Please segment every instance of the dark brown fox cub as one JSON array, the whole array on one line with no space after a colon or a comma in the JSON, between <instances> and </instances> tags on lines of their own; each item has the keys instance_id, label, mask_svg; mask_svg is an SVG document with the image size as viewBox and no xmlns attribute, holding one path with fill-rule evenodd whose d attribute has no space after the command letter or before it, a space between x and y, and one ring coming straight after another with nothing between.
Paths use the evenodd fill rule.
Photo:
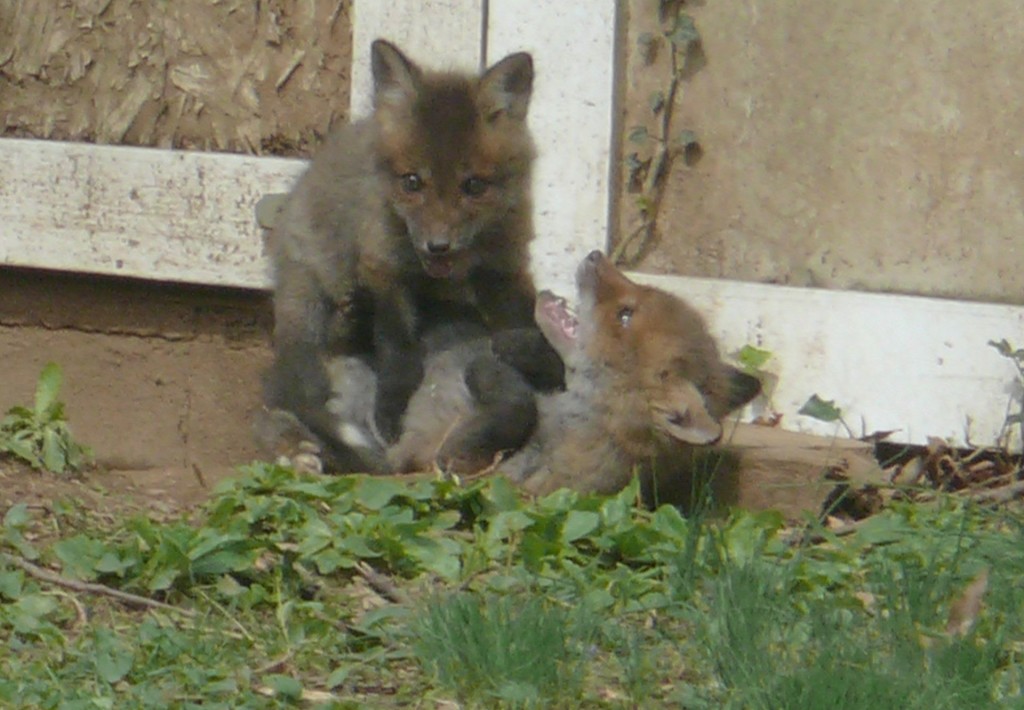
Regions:
<instances>
[{"instance_id":1,"label":"dark brown fox cub","mask_svg":"<svg viewBox=\"0 0 1024 710\"><path fill-rule=\"evenodd\" d=\"M529 270L529 244L533 236L529 187L534 149L526 122L534 72L529 54L511 54L478 76L423 71L391 44L380 39L373 43L374 115L335 131L289 195L269 244L275 272L275 360L266 380L265 398L269 415L256 427L263 442L272 446L289 437L315 438L330 469L358 470L366 464L337 438L336 420L326 407L331 388L325 363L335 354L361 355L377 376L373 423L381 439L391 441L398 433L402 414L423 376L425 319L454 310L469 310L488 334L504 328L531 327L535 290Z\"/></svg>"},{"instance_id":2,"label":"dark brown fox cub","mask_svg":"<svg viewBox=\"0 0 1024 710\"><path fill-rule=\"evenodd\" d=\"M386 459L391 470L423 469L435 460L444 467L465 471L490 461L499 450L516 449L496 469L532 492L545 493L563 486L586 492L611 492L624 486L636 471L645 476L654 460L685 468L689 446L715 443L721 435L721 419L730 411L750 401L760 391L759 381L723 363L701 316L681 300L665 292L631 282L598 251L582 261L577 274L579 298L578 316L568 310L564 300L545 292L537 299L536 322L565 363L566 391L538 396L536 427L513 427L527 420L525 404L514 379L482 386L472 366L489 347L486 338L456 340L431 352L424 381L410 401L401 438L385 451L373 442L364 416L372 375L354 358L341 358L332 363L336 394L332 403L347 442L370 449L369 455ZM499 432L505 436L488 438L481 432Z\"/></svg>"}]
</instances>

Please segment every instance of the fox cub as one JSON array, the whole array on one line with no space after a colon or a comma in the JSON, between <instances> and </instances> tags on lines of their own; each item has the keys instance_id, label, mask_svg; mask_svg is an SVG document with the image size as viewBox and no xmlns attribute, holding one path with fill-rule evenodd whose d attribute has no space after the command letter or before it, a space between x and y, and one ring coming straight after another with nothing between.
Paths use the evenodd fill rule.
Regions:
<instances>
[{"instance_id":1,"label":"fox cub","mask_svg":"<svg viewBox=\"0 0 1024 710\"><path fill-rule=\"evenodd\" d=\"M331 389L327 361L336 354L360 355L376 377L372 421L377 437L389 442L399 434L402 412L423 378L425 314L455 309L473 309L484 332L531 326L536 293L529 269L529 244L534 236L529 189L534 148L526 122L533 81L532 57L525 53L510 54L478 76L424 71L388 42L378 39L371 48L374 101L373 116L334 131L290 194L268 243L275 272L275 359L265 382L267 411L284 416L302 436L314 438L331 469L358 470L365 462L336 437L337 421L326 405ZM281 436L281 427L268 426L259 434L268 445ZM556 371L553 382L538 382L545 387L560 384L562 374ZM558 363L557 355L550 351L539 356Z\"/></svg>"},{"instance_id":2,"label":"fox cub","mask_svg":"<svg viewBox=\"0 0 1024 710\"><path fill-rule=\"evenodd\" d=\"M467 365L488 349L486 337L455 341L431 354L423 383L410 400L399 442L376 452L392 470L418 469L437 461L441 466L466 471L465 464L478 466L505 448L515 451L495 468L533 493L545 493L561 487L602 494L622 488L636 471L645 474L654 460L683 460L688 447L715 443L722 434L721 418L759 394L760 382L724 363L700 315L678 298L657 289L632 283L598 251L584 258L577 271L578 315L569 310L564 300L544 291L537 300L535 318L543 334L565 362L566 391L539 395L535 426L505 429L505 438L492 440L490 448L480 435L469 438L475 449L464 451L466 429L478 434L510 421L507 408L522 407L521 396L502 397L500 384L484 389ZM366 381L353 373L358 364L351 358L334 362L336 393L331 407L346 424L349 442L373 445L357 410L367 405Z\"/></svg>"}]
</instances>

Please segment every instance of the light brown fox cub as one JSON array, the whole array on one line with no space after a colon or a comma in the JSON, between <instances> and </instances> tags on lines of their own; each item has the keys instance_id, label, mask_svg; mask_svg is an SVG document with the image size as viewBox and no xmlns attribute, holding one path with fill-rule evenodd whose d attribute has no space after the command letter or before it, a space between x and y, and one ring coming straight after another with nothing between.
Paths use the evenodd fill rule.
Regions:
<instances>
[{"instance_id":1,"label":"light brown fox cub","mask_svg":"<svg viewBox=\"0 0 1024 710\"><path fill-rule=\"evenodd\" d=\"M529 271L528 247L533 235L529 186L534 149L526 122L534 72L529 54L511 54L478 76L424 71L389 43L380 39L372 44L373 116L335 131L290 194L270 241L275 274L275 361L267 378L265 398L269 409L290 412L319 439L331 468L356 471L363 463L336 438L336 419L325 409L331 388L325 365L330 356L340 353L365 357L378 377L373 422L385 441L395 438L407 401L422 379L424 351L422 336L424 314L454 306L475 309L488 331L531 325L535 291Z\"/></svg>"},{"instance_id":2,"label":"light brown fox cub","mask_svg":"<svg viewBox=\"0 0 1024 710\"><path fill-rule=\"evenodd\" d=\"M655 458L685 465L689 446L715 443L722 433L721 419L732 410L751 400L759 392L759 381L723 363L700 315L678 298L654 288L638 285L626 278L598 251L583 259L577 273L579 303L578 317L568 310L564 300L543 291L536 302L537 325L565 363L566 391L539 396L536 429L519 428L523 445L496 469L534 493L545 493L563 486L586 492L611 492L625 485L636 470L643 474ZM476 338L431 356L425 380L410 402L400 440L385 453L393 469L424 467L440 452L441 465L458 468L464 460L478 465L513 440L511 429L487 451L478 436L462 436L467 427L478 433L515 420L509 413L518 400L502 396L500 385L484 390L467 375L466 363L485 347ZM336 411L342 412L344 402L362 402L355 378L337 378ZM350 435L360 430L357 413L350 409L340 418L351 423ZM475 449L466 455L458 449L462 440L472 441Z\"/></svg>"},{"instance_id":3,"label":"light brown fox cub","mask_svg":"<svg viewBox=\"0 0 1024 710\"><path fill-rule=\"evenodd\" d=\"M525 448L500 466L501 471L533 493L546 493L564 486L582 491L604 493L621 489L635 473L647 475L655 458L662 462L676 460L683 469L690 446L716 443L722 434L721 419L760 392L760 381L724 363L702 317L685 302L663 291L631 282L599 252L591 252L577 270L578 315L574 316L561 300L544 293L538 301L536 317L541 330L566 362L567 391L541 399L538 429Z\"/></svg>"}]
</instances>

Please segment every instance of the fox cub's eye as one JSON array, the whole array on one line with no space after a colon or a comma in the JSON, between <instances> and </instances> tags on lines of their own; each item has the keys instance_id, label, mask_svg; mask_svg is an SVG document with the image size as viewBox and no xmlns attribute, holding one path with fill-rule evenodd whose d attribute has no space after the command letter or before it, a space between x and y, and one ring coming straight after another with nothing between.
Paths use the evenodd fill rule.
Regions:
<instances>
[{"instance_id":1,"label":"fox cub's eye","mask_svg":"<svg viewBox=\"0 0 1024 710\"><path fill-rule=\"evenodd\" d=\"M487 191L489 184L485 179L475 176L471 176L462 182L460 188L465 195L472 197L480 197Z\"/></svg>"},{"instance_id":2,"label":"fox cub's eye","mask_svg":"<svg viewBox=\"0 0 1024 710\"><path fill-rule=\"evenodd\" d=\"M617 313L617 317L621 325L625 327L629 325L634 314L634 309L628 306L622 306Z\"/></svg>"},{"instance_id":3,"label":"fox cub's eye","mask_svg":"<svg viewBox=\"0 0 1024 710\"><path fill-rule=\"evenodd\" d=\"M423 188L423 180L417 173L407 173L400 176L400 183L403 190L408 193L415 193L421 191Z\"/></svg>"}]
</instances>

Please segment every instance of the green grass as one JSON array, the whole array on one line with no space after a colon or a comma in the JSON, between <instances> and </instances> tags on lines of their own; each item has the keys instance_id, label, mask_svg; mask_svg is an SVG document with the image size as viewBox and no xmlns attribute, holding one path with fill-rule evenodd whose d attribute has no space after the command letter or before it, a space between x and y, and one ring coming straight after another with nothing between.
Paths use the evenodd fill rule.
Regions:
<instances>
[{"instance_id":1,"label":"green grass","mask_svg":"<svg viewBox=\"0 0 1024 710\"><path fill-rule=\"evenodd\" d=\"M510 708L574 707L582 693L583 668L586 660L587 638L592 632L581 628L580 621L563 608L552 604L542 597L496 596L459 593L432 601L425 606L422 619L414 625L414 648L419 662L444 687L452 688L460 700Z\"/></svg>"},{"instance_id":2,"label":"green grass","mask_svg":"<svg viewBox=\"0 0 1024 710\"><path fill-rule=\"evenodd\" d=\"M38 543L49 512L16 506L5 512L1 529L0 624L0 706L25 708L264 707L397 707L457 699L464 707L705 708L953 708L1024 707L1020 700L1024 596L1024 525L1018 513L985 511L952 499L930 506L897 506L840 538L821 531L823 544L789 544L778 515L736 513L725 519L685 518L673 509L638 510L635 486L609 498L561 493L528 503L500 478L468 484L356 477L306 478L276 467L256 464L217 492L200 524L79 516L58 540ZM60 587L34 578L11 558L51 565L65 576L161 600L181 610L131 608L108 597ZM982 567L991 569L984 607L969 635L951 639L944 632L950 605ZM358 570L368 564L394 588L378 589Z\"/></svg>"}]
</instances>

